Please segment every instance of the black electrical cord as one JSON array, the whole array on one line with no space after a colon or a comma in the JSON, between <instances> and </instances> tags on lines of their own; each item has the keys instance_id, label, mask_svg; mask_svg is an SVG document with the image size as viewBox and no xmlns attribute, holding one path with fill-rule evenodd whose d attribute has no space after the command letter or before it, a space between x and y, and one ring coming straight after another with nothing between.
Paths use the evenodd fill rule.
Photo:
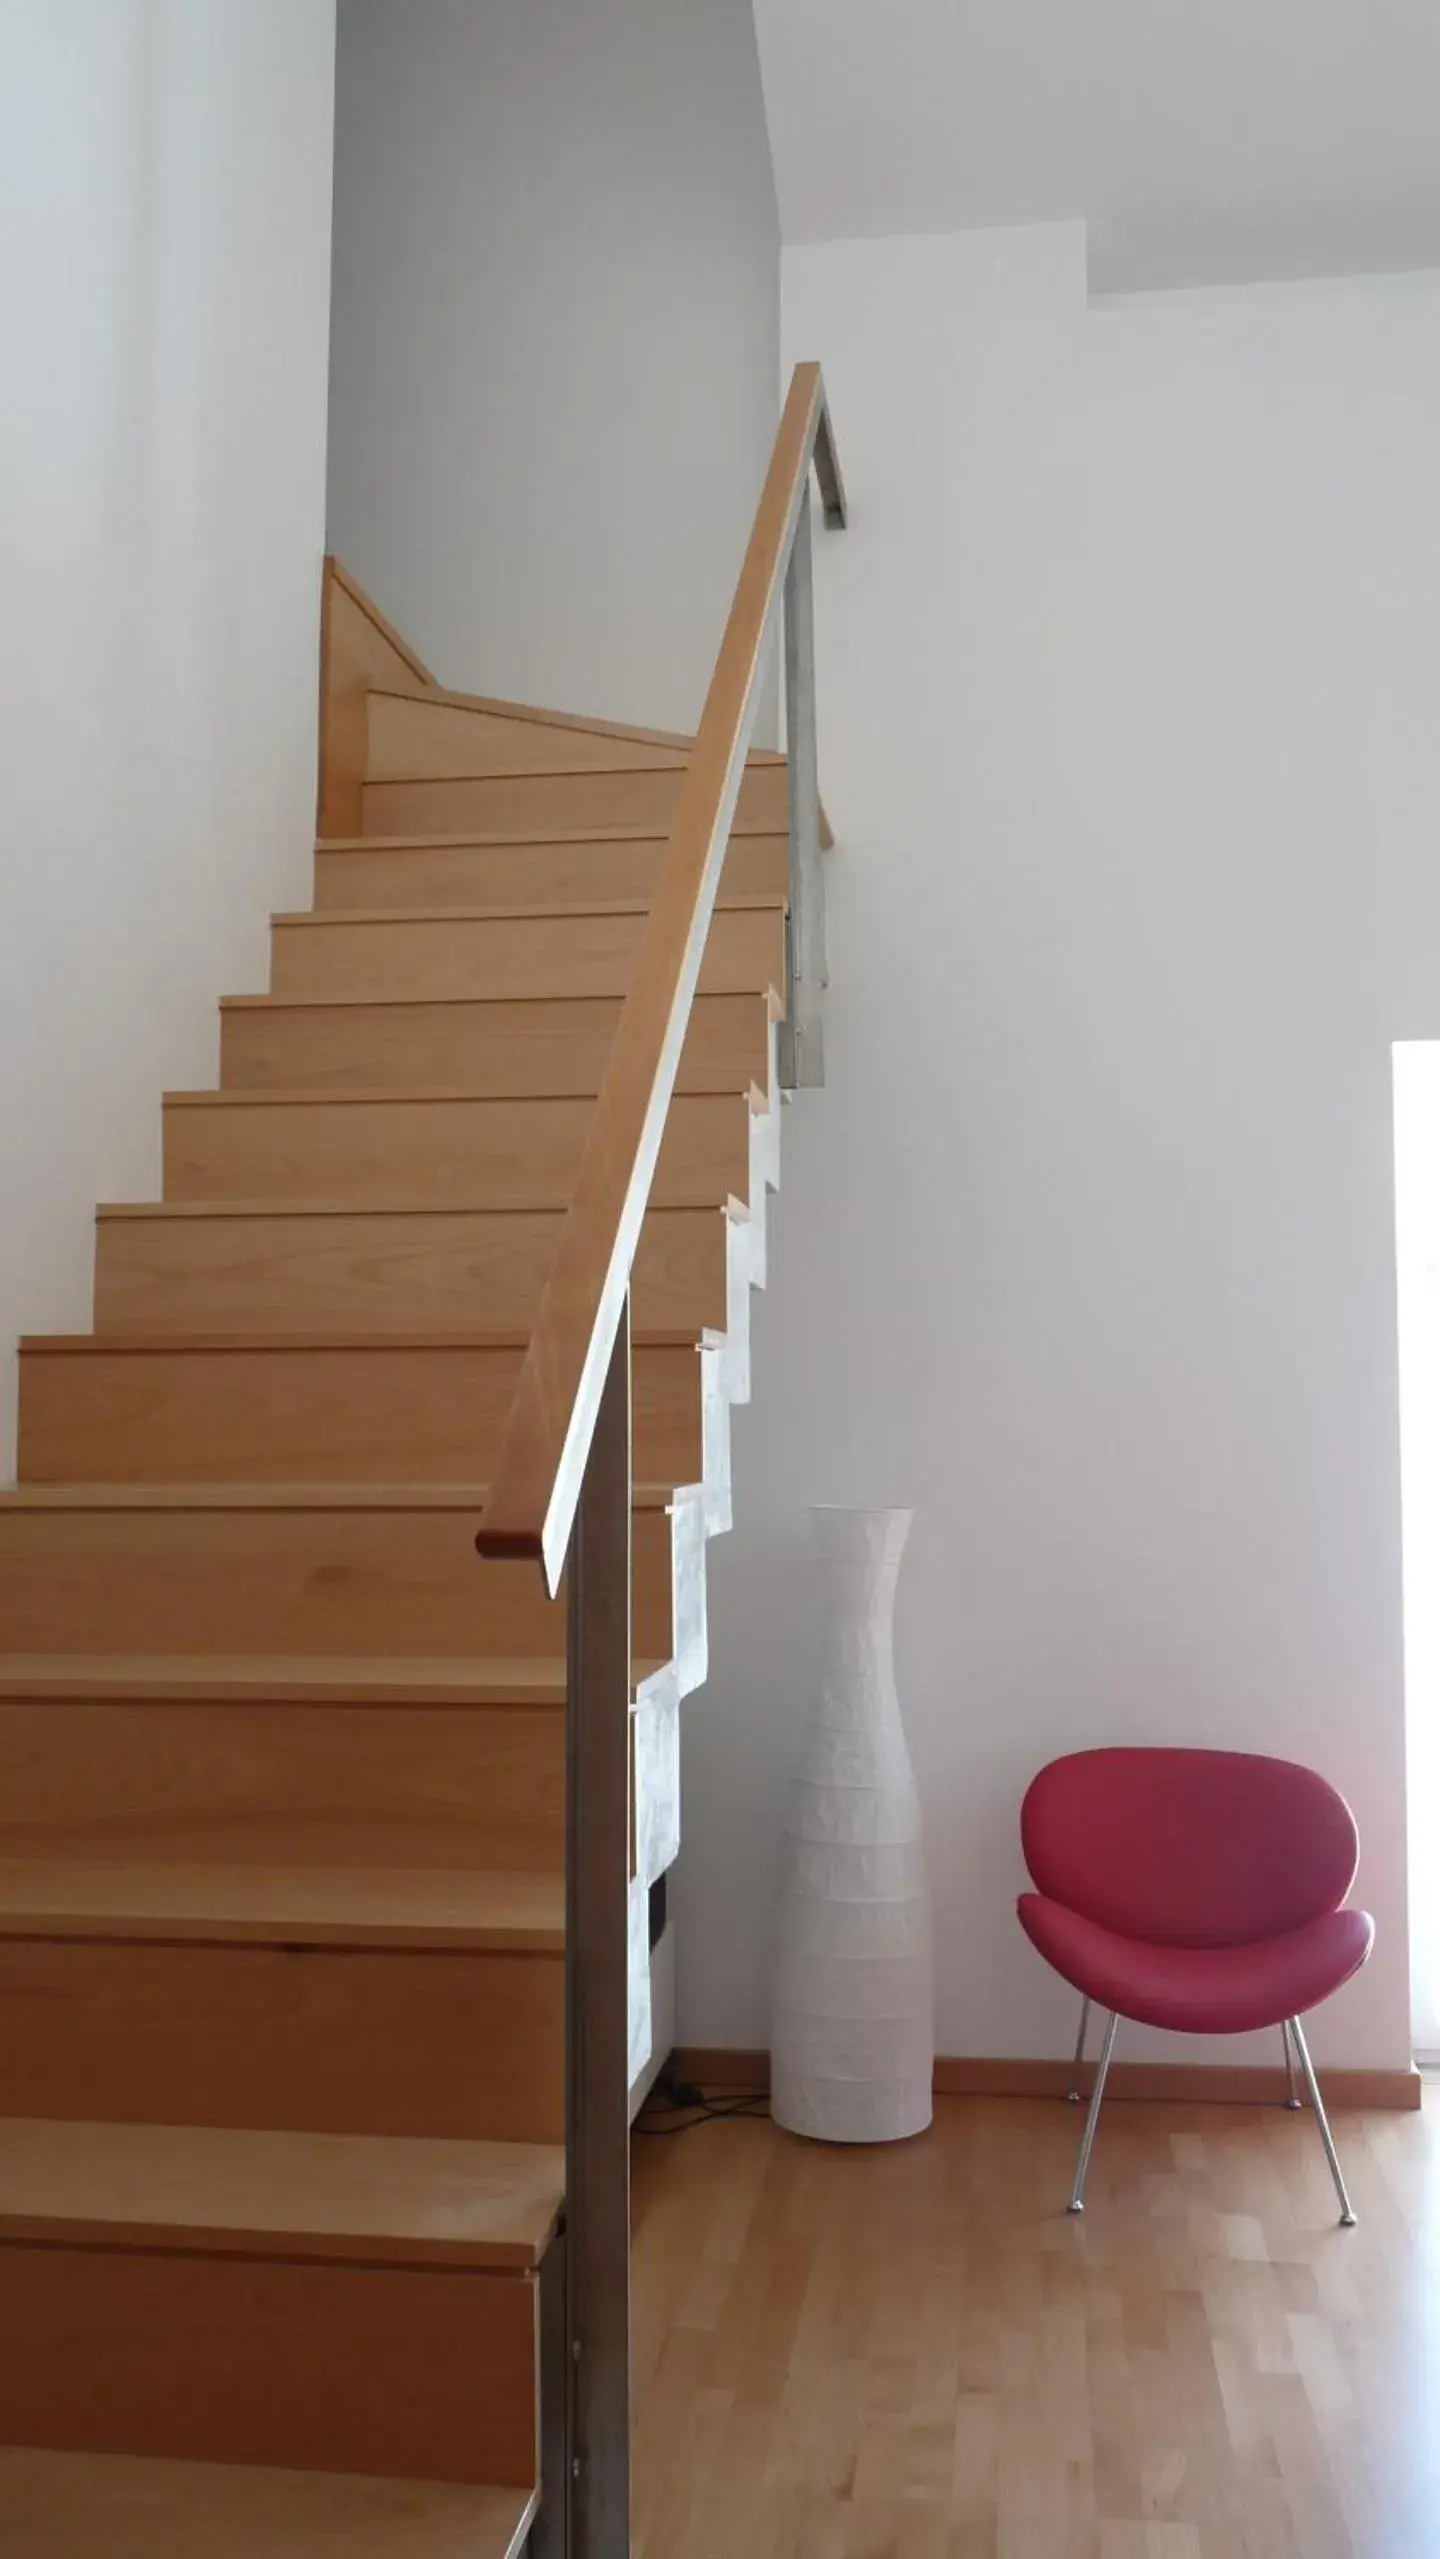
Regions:
<instances>
[{"instance_id":1,"label":"black electrical cord","mask_svg":"<svg viewBox=\"0 0 1440 2559\"><path fill-rule=\"evenodd\" d=\"M704 2123L739 2119L764 2120L769 2116L769 2100L759 2092L717 2102L699 2086L662 2071L635 2124L635 2133L652 2138L672 2137Z\"/></svg>"}]
</instances>

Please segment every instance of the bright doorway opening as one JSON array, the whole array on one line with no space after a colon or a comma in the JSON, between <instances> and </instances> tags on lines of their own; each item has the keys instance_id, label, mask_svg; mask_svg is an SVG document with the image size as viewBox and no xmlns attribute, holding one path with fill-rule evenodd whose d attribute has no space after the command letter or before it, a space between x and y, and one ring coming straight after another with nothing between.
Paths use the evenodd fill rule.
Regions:
<instances>
[{"instance_id":1,"label":"bright doorway opening","mask_svg":"<svg viewBox=\"0 0 1440 2559\"><path fill-rule=\"evenodd\" d=\"M1408 1041L1394 1044L1394 1078L1398 1303L1403 1529L1403 1566L1413 2041L1421 2061L1440 2061L1440 1041Z\"/></svg>"}]
</instances>

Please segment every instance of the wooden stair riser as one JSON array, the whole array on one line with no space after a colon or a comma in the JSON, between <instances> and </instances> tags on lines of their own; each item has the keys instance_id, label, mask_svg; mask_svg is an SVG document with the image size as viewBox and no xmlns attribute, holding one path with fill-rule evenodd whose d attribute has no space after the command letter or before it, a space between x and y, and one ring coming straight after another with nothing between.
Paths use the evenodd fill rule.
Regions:
<instances>
[{"instance_id":1,"label":"wooden stair riser","mask_svg":"<svg viewBox=\"0 0 1440 2559\"><path fill-rule=\"evenodd\" d=\"M0 1622L15 1653L254 1653L341 1656L553 1656L565 1650L564 1600L549 1600L533 1564L480 1562L473 1545L480 1504L442 1509L110 1508L0 1509ZM664 1512L646 1509L634 1515L634 1626L637 1657L666 1659L673 1645L672 1522Z\"/></svg>"},{"instance_id":2,"label":"wooden stair riser","mask_svg":"<svg viewBox=\"0 0 1440 2559\"><path fill-rule=\"evenodd\" d=\"M362 792L360 833L378 836L588 830L598 828L669 829L673 822L684 773L678 768L607 772L556 771L544 774L367 782ZM788 825L785 767L751 765L742 779L735 816L737 824L785 830Z\"/></svg>"},{"instance_id":3,"label":"wooden stair riser","mask_svg":"<svg viewBox=\"0 0 1440 2559\"><path fill-rule=\"evenodd\" d=\"M271 993L288 997L414 1000L456 999L477 1000L623 996L629 985L647 919L644 909L622 908L551 916L400 915L367 917L341 913L277 917L272 928ZM783 908L774 903L719 910L714 919L701 967L700 987L708 993L780 992L785 981Z\"/></svg>"},{"instance_id":4,"label":"wooden stair riser","mask_svg":"<svg viewBox=\"0 0 1440 2559\"><path fill-rule=\"evenodd\" d=\"M389 846L379 840L316 849L314 904L318 910L341 909L570 906L603 900L630 899L649 904L655 895L668 842L664 835L499 843L444 841ZM788 895L789 839L774 831L733 835L721 876L719 902L758 895Z\"/></svg>"},{"instance_id":5,"label":"wooden stair riser","mask_svg":"<svg viewBox=\"0 0 1440 2559\"><path fill-rule=\"evenodd\" d=\"M483 1002L310 1004L265 998L230 998L221 1008L221 1084L228 1090L473 1090L504 1099L597 1094L620 1017L618 997ZM768 1090L770 1025L767 997L755 993L697 998L679 1065L679 1094Z\"/></svg>"},{"instance_id":6,"label":"wooden stair riser","mask_svg":"<svg viewBox=\"0 0 1440 2559\"><path fill-rule=\"evenodd\" d=\"M96 1329L129 1334L386 1333L530 1330L561 1224L559 1211L493 1215L459 1210L309 1214L294 1212L106 1210L98 1221L95 1297ZM700 1332L727 1323L727 1218L719 1211L653 1210L646 1220L634 1270L634 1320L640 1329Z\"/></svg>"},{"instance_id":7,"label":"wooden stair riser","mask_svg":"<svg viewBox=\"0 0 1440 2559\"><path fill-rule=\"evenodd\" d=\"M167 1200L466 1202L496 1210L565 1206L572 1195L595 1108L590 1097L528 1101L451 1098L328 1099L171 1095L164 1109L164 1195ZM653 1194L656 1206L722 1206L729 1197L748 1197L750 1106L745 1094L677 1098L667 1123Z\"/></svg>"},{"instance_id":8,"label":"wooden stair riser","mask_svg":"<svg viewBox=\"0 0 1440 2559\"><path fill-rule=\"evenodd\" d=\"M26 1483L450 1483L487 1480L500 1446L523 1361L525 1343L519 1338L494 1348L441 1341L321 1346L66 1342L26 1345L20 1359L19 1475ZM694 1485L705 1471L702 1357L692 1344L640 1344L633 1353L634 1463L637 1481Z\"/></svg>"},{"instance_id":9,"label":"wooden stair riser","mask_svg":"<svg viewBox=\"0 0 1440 2559\"><path fill-rule=\"evenodd\" d=\"M0 2358L0 2440L69 2449L524 2486L536 2479L537 2302L533 2276L303 2263L142 2251L0 2245L0 2330L23 2347Z\"/></svg>"},{"instance_id":10,"label":"wooden stair riser","mask_svg":"<svg viewBox=\"0 0 1440 2559\"><path fill-rule=\"evenodd\" d=\"M549 2143L563 2141L563 1960L542 1954L271 1947L179 1942L173 1943L35 1938L0 1941L0 2111L13 2116Z\"/></svg>"},{"instance_id":11,"label":"wooden stair riser","mask_svg":"<svg viewBox=\"0 0 1440 2559\"><path fill-rule=\"evenodd\" d=\"M559 1871L564 1853L564 1712L556 1707L473 1709L326 1705L72 1702L0 1700L0 1856L248 1866Z\"/></svg>"}]
</instances>

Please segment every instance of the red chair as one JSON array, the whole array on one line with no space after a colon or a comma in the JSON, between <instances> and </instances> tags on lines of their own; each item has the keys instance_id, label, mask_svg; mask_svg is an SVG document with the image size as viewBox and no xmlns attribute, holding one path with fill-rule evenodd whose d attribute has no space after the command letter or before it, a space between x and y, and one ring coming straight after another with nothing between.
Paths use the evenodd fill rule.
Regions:
<instances>
[{"instance_id":1,"label":"red chair","mask_svg":"<svg viewBox=\"0 0 1440 2559\"><path fill-rule=\"evenodd\" d=\"M1374 1923L1365 1912L1342 1907L1358 1866L1358 1832L1347 1803L1324 1779L1299 1765L1272 1758L1211 1750L1108 1748L1068 1755L1043 1769L1028 1788L1021 1815L1023 1852L1036 1890L1019 1897L1018 1916L1034 1947L1084 1997L1074 2070L1078 2077L1092 2002L1110 2011L1068 2209L1078 2214L1120 2017L1186 2033L1235 2033L1281 2026L1291 2107L1298 2108L1294 2064L1297 2057L1320 2130L1346 2227L1355 2221L1300 2018L1360 1970L1373 1945Z\"/></svg>"}]
</instances>

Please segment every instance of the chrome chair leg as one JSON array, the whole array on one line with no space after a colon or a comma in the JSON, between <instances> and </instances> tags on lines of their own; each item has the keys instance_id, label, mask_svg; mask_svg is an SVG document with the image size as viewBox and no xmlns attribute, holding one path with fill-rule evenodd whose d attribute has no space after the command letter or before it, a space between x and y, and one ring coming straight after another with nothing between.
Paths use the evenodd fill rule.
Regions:
<instances>
[{"instance_id":1,"label":"chrome chair leg","mask_svg":"<svg viewBox=\"0 0 1440 2559\"><path fill-rule=\"evenodd\" d=\"M1080 2102L1079 2076L1083 2060L1091 2006L1090 1997L1083 1996L1079 2030L1072 2065L1071 2080L1066 2099L1072 2104Z\"/></svg>"},{"instance_id":2,"label":"chrome chair leg","mask_svg":"<svg viewBox=\"0 0 1440 2559\"><path fill-rule=\"evenodd\" d=\"M1306 2040L1298 2016L1289 2020L1289 2031L1294 2043L1321 2135L1340 2206L1340 2224L1344 2227L1355 2227L1356 2217L1351 2206L1341 2167Z\"/></svg>"},{"instance_id":3,"label":"chrome chair leg","mask_svg":"<svg viewBox=\"0 0 1440 2559\"><path fill-rule=\"evenodd\" d=\"M1095 2081L1081 2144L1071 2196L1067 2209L1073 2215L1084 2211L1084 2188L1119 2021L1117 2013L1111 2013L1102 2043Z\"/></svg>"},{"instance_id":4,"label":"chrome chair leg","mask_svg":"<svg viewBox=\"0 0 1440 2559\"><path fill-rule=\"evenodd\" d=\"M1285 2102L1288 2109L1294 2111L1302 2111L1302 2101L1298 2091L1294 2054L1288 2021L1282 2021L1281 2030L1287 2077L1287 2096Z\"/></svg>"}]
</instances>

